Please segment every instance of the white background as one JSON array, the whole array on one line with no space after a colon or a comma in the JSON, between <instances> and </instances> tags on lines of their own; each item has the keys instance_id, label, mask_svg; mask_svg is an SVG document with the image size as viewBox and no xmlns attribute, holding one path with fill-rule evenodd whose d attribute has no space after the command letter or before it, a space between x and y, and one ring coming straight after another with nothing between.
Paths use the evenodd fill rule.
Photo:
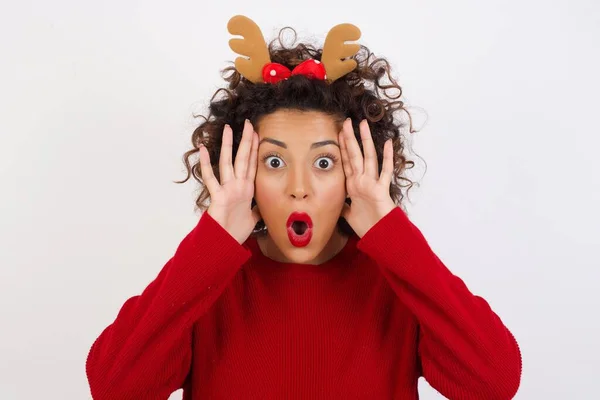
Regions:
<instances>
[{"instance_id":1,"label":"white background","mask_svg":"<svg viewBox=\"0 0 600 400\"><path fill-rule=\"evenodd\" d=\"M103 328L112 322L124 300L144 290L200 216L192 210L197 186L171 183L184 176L181 159L197 121L191 115L201 111L220 84L219 70L236 56L228 49L226 23L235 14L247 14L260 25L268 41L286 24L320 43L328 29L339 22L351 22L362 28L362 43L389 59L422 131L413 136L413 150L428 163L418 159L414 177L422 185L411 190L410 216L448 267L465 280L472 291L485 297L514 333L522 349L524 368L518 399L597 399L597 379L600 373L599 270L600 219L599 138L600 4L595 0L392 1L331 3L322 1L282 2L122 1L55 1L2 2L0 21L0 399L89 399L84 365L88 350ZM442 398L421 380L422 399Z\"/></svg>"}]
</instances>

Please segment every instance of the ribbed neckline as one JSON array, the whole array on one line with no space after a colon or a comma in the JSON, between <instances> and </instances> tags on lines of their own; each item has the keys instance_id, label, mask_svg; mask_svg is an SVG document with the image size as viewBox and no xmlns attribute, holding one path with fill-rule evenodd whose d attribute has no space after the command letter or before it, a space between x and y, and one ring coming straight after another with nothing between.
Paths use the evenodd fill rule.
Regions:
<instances>
[{"instance_id":1,"label":"ribbed neckline","mask_svg":"<svg viewBox=\"0 0 600 400\"><path fill-rule=\"evenodd\" d=\"M348 237L348 241L339 253L325 263L317 265L309 264L287 263L279 262L266 257L262 252L255 237L249 237L245 244L252 254L252 258L256 261L258 265L267 267L274 271L294 271L312 273L317 273L330 272L348 264L357 250L358 236L354 234Z\"/></svg>"}]
</instances>

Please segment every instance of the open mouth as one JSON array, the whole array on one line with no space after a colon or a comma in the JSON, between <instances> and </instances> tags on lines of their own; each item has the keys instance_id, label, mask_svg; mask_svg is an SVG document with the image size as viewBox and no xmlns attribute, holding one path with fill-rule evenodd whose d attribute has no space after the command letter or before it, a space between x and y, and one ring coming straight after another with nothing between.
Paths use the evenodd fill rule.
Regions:
<instances>
[{"instance_id":1,"label":"open mouth","mask_svg":"<svg viewBox=\"0 0 600 400\"><path fill-rule=\"evenodd\" d=\"M294 221L291 226L291 227L296 234L298 235L302 235L306 232L308 228L308 224L306 222L302 221Z\"/></svg>"},{"instance_id":2,"label":"open mouth","mask_svg":"<svg viewBox=\"0 0 600 400\"><path fill-rule=\"evenodd\" d=\"M313 225L312 220L308 214L300 212L294 212L289 217L286 225L289 239L292 244L297 247L303 247L309 244L312 237L312 229Z\"/></svg>"}]
</instances>

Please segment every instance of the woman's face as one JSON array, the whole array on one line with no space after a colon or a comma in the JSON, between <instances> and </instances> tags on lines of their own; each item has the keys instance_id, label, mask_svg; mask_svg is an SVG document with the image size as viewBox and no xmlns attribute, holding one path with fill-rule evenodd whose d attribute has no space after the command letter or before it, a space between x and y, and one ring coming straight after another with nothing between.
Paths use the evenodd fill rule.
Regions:
<instances>
[{"instance_id":1,"label":"woman's face","mask_svg":"<svg viewBox=\"0 0 600 400\"><path fill-rule=\"evenodd\" d=\"M267 237L261 240L263 249L268 249L270 257L279 261L303 264L319 264L329 259L332 252L336 252L345 238L337 231L337 222L342 210L346 196L345 177L342 165L338 137L342 125L334 117L320 112L312 111L279 110L261 118L255 128L259 136L258 163L255 185L255 199L268 231Z\"/></svg>"}]
</instances>

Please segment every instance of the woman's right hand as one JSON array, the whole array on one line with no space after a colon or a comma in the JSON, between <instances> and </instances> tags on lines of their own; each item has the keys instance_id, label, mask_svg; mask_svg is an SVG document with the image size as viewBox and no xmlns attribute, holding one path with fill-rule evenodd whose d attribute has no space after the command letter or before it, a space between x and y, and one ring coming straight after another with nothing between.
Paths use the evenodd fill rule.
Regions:
<instances>
[{"instance_id":1,"label":"woman's right hand","mask_svg":"<svg viewBox=\"0 0 600 400\"><path fill-rule=\"evenodd\" d=\"M259 142L258 136L249 120L245 120L241 142L235 160L235 166L232 165L233 132L230 126L226 125L223 131L219 163L220 183L214 175L208 151L202 144L199 149L200 155L201 176L210 194L210 205L207 211L209 215L223 227L238 243L243 244L250 235L261 217L257 205L251 210L251 204L254 194L254 182L257 168L258 146Z\"/></svg>"}]
</instances>

